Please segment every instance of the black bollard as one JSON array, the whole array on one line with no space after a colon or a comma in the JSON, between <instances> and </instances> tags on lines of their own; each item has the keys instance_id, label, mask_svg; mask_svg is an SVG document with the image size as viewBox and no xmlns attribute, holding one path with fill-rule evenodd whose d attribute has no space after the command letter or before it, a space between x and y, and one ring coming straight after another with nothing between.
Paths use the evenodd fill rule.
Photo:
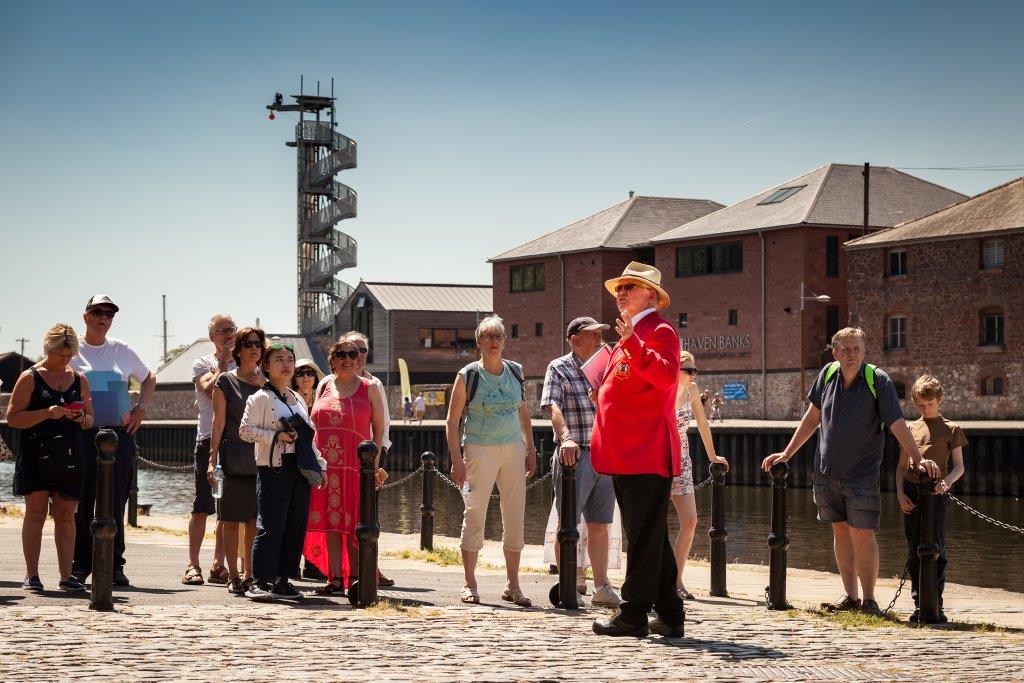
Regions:
<instances>
[{"instance_id":1,"label":"black bollard","mask_svg":"<svg viewBox=\"0 0 1024 683\"><path fill-rule=\"evenodd\" d=\"M93 540L92 553L92 575L90 609L106 611L114 610L112 597L114 540L118 529L114 517L114 474L115 452L118 446L118 438L114 430L102 429L96 434L95 443L98 451L97 458L96 502L95 516L91 524L91 532Z\"/></svg>"},{"instance_id":2,"label":"black bollard","mask_svg":"<svg viewBox=\"0 0 1024 683\"><path fill-rule=\"evenodd\" d=\"M138 528L138 522L137 518L138 514L138 446L137 443L132 455L132 482L129 495L127 515L127 521L129 525L134 528Z\"/></svg>"},{"instance_id":3,"label":"black bollard","mask_svg":"<svg viewBox=\"0 0 1024 683\"><path fill-rule=\"evenodd\" d=\"M728 537L728 532L725 527L725 479L727 470L726 465L719 463L711 463L710 470L712 481L712 492L711 523L708 533L710 541L710 595L717 597L728 597L726 575L726 541Z\"/></svg>"},{"instance_id":4,"label":"black bollard","mask_svg":"<svg viewBox=\"0 0 1024 683\"><path fill-rule=\"evenodd\" d=\"M423 467L421 514L421 523L420 546L421 550L433 550L433 526L435 509L433 491L434 477L436 470L436 457L434 453L427 451L420 456Z\"/></svg>"},{"instance_id":5,"label":"black bollard","mask_svg":"<svg viewBox=\"0 0 1024 683\"><path fill-rule=\"evenodd\" d=\"M785 462L778 462L771 467L770 473L773 478L772 487L772 526L768 541L770 552L770 576L767 600L767 608L771 610L782 610L792 608L786 598L786 569L789 540L786 530L786 501L785 497L789 467Z\"/></svg>"},{"instance_id":6,"label":"black bollard","mask_svg":"<svg viewBox=\"0 0 1024 683\"><path fill-rule=\"evenodd\" d=\"M358 578L349 586L348 595L350 603L359 607L367 607L377 603L377 579L379 526L376 511L376 464L377 446L371 441L362 441L357 449L360 460L360 518L356 528L356 535L358 539Z\"/></svg>"},{"instance_id":7,"label":"black bollard","mask_svg":"<svg viewBox=\"0 0 1024 683\"><path fill-rule=\"evenodd\" d=\"M920 570L918 586L918 594L920 621L924 623L940 623L940 610L938 600L938 573L937 562L939 555L939 547L935 540L933 514L934 516L934 480L922 473L919 485L920 541L917 549Z\"/></svg>"},{"instance_id":8,"label":"black bollard","mask_svg":"<svg viewBox=\"0 0 1024 683\"><path fill-rule=\"evenodd\" d=\"M549 598L555 607L574 610L579 608L576 586L577 556L577 548L580 537L576 524L576 482L575 465L561 465L561 498L559 512L560 519L557 540L560 549L559 580L549 592Z\"/></svg>"}]
</instances>

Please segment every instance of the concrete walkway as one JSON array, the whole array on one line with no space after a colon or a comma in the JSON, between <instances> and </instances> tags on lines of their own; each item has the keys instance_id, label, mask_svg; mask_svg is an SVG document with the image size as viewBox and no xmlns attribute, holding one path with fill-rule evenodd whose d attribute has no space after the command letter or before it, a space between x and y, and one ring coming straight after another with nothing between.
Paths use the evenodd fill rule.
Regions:
<instances>
[{"instance_id":1,"label":"concrete walkway","mask_svg":"<svg viewBox=\"0 0 1024 683\"><path fill-rule=\"evenodd\" d=\"M384 680L655 679L725 678L735 680L869 680L926 678L1007 680L1024 678L1024 596L1004 591L947 585L946 611L954 621L985 622L1010 627L1008 631L977 630L959 623L942 628L913 628L900 625L847 629L804 611L768 612L763 605L767 568L749 565L729 565L729 598L707 598L707 565L688 562L686 583L699 598L689 605L686 639L598 639L589 626L603 610L567 612L549 607L546 594L557 578L546 574L539 545L524 550L523 590L536 604L530 609L515 608L499 599L504 577L499 543L488 542L480 558L479 582L483 605L466 607L457 601L463 570L395 556L418 546L418 536L383 534L381 568L399 584L380 594L392 600L369 610L353 610L345 599L307 596L299 606L280 604L260 605L230 596L222 586L188 587L179 583L186 559L183 517L140 518L146 528L129 530L128 571L134 587L116 591L115 613L89 612L87 597L70 598L52 590L40 596L20 590L24 569L20 549L20 518L0 515L0 608L7 634L0 642L0 681L65 678L245 680L264 679ZM842 594L836 574L793 569L788 574L790 602L805 608ZM50 523L43 542L42 579L51 590L57 581ZM880 602L888 603L896 583L885 579L879 589ZM435 547L457 547L457 539L436 537ZM904 614L911 608L906 590L896 609ZM308 592L318 584L302 581L299 589ZM210 543L203 553L204 568L209 567Z\"/></svg>"}]
</instances>

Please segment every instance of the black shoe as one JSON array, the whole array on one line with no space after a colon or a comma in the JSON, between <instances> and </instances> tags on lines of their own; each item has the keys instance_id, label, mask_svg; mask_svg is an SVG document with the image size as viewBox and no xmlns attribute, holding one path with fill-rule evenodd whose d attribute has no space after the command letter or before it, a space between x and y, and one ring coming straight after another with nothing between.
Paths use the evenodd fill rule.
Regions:
<instances>
[{"instance_id":1,"label":"black shoe","mask_svg":"<svg viewBox=\"0 0 1024 683\"><path fill-rule=\"evenodd\" d=\"M72 571L71 577L84 585L86 582L90 574L89 572L77 571Z\"/></svg>"},{"instance_id":2,"label":"black shoe","mask_svg":"<svg viewBox=\"0 0 1024 683\"><path fill-rule=\"evenodd\" d=\"M596 619L593 623L593 630L595 634L600 635L616 637L630 637L643 638L649 635L646 619L642 624L638 625L629 624L621 618L621 613L617 612L613 617L607 619L603 618Z\"/></svg>"},{"instance_id":3,"label":"black shoe","mask_svg":"<svg viewBox=\"0 0 1024 683\"><path fill-rule=\"evenodd\" d=\"M278 599L286 599L297 600L302 599L303 595L288 581L285 579L280 579L273 587L271 591L274 596Z\"/></svg>"},{"instance_id":4,"label":"black shoe","mask_svg":"<svg viewBox=\"0 0 1024 683\"><path fill-rule=\"evenodd\" d=\"M670 626L662 621L660 617L654 617L649 620L648 625L649 631L653 634L668 638L681 638L685 637L685 622L675 626Z\"/></svg>"},{"instance_id":5,"label":"black shoe","mask_svg":"<svg viewBox=\"0 0 1024 683\"><path fill-rule=\"evenodd\" d=\"M36 592L44 592L44 587L38 575L28 577L24 582L22 588L25 590Z\"/></svg>"},{"instance_id":6,"label":"black shoe","mask_svg":"<svg viewBox=\"0 0 1024 683\"><path fill-rule=\"evenodd\" d=\"M842 599L834 603L822 602L821 607L824 611L829 612L852 611L857 611L861 608L862 604L860 599L844 596Z\"/></svg>"},{"instance_id":7,"label":"black shoe","mask_svg":"<svg viewBox=\"0 0 1024 683\"><path fill-rule=\"evenodd\" d=\"M913 613L909 617L908 621L912 623L924 623L921 617L920 609L915 609ZM948 623L948 618L940 608L938 619L935 623Z\"/></svg>"},{"instance_id":8,"label":"black shoe","mask_svg":"<svg viewBox=\"0 0 1024 683\"><path fill-rule=\"evenodd\" d=\"M128 587L131 585L129 580L122 570L115 570L112 581L113 585L117 587Z\"/></svg>"},{"instance_id":9,"label":"black shoe","mask_svg":"<svg viewBox=\"0 0 1024 683\"><path fill-rule=\"evenodd\" d=\"M860 608L861 613L872 616L884 616L883 613L878 604L875 600L870 600L864 599Z\"/></svg>"},{"instance_id":10,"label":"black shoe","mask_svg":"<svg viewBox=\"0 0 1024 683\"><path fill-rule=\"evenodd\" d=\"M67 580L61 580L59 583L59 588L63 591L69 593L82 593L87 592L85 585L74 578L74 576L70 576Z\"/></svg>"},{"instance_id":11,"label":"black shoe","mask_svg":"<svg viewBox=\"0 0 1024 683\"><path fill-rule=\"evenodd\" d=\"M240 577L236 576L229 579L227 586L228 593L235 595L242 596L246 594L247 587L244 586Z\"/></svg>"},{"instance_id":12,"label":"black shoe","mask_svg":"<svg viewBox=\"0 0 1024 683\"><path fill-rule=\"evenodd\" d=\"M304 565L302 573L303 578L320 581L328 579L325 574L315 565L307 561Z\"/></svg>"}]
</instances>

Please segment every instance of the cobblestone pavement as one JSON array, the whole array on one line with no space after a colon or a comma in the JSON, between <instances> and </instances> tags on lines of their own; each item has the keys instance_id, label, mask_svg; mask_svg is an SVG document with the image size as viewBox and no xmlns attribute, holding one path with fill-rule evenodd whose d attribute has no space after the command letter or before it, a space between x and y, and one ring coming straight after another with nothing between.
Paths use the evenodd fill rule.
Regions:
<instances>
[{"instance_id":1,"label":"cobblestone pavement","mask_svg":"<svg viewBox=\"0 0 1024 683\"><path fill-rule=\"evenodd\" d=\"M766 612L728 603L700 604L692 609L686 638L672 641L651 636L645 640L599 638L590 633L591 611L574 614L539 608L526 610L497 606L385 609L363 612L319 598L317 605L258 605L241 600L235 607L213 606L205 610L173 606L122 607L115 613L74 612L62 607L2 607L7 636L0 644L0 678L6 681L54 679L192 679L251 680L316 678L335 680L458 679L468 680L581 679L909 680L922 678L1008 680L1024 678L1024 638L1017 634L961 632L900 627L868 630L844 630L808 616Z\"/></svg>"}]
</instances>

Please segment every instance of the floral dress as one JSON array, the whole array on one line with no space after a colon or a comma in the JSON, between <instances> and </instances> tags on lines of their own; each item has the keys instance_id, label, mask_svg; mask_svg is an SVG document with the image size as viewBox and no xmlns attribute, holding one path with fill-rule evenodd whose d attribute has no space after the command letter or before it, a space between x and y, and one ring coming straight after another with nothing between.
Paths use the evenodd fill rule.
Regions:
<instances>
[{"instance_id":1,"label":"floral dress","mask_svg":"<svg viewBox=\"0 0 1024 683\"><path fill-rule=\"evenodd\" d=\"M684 403L677 408L676 414L677 428L680 440L681 475L673 478L671 488L671 495L685 495L694 493L693 470L692 462L689 452L689 441L687 433L688 426L693 418L693 412L689 392L687 392Z\"/></svg>"}]
</instances>

